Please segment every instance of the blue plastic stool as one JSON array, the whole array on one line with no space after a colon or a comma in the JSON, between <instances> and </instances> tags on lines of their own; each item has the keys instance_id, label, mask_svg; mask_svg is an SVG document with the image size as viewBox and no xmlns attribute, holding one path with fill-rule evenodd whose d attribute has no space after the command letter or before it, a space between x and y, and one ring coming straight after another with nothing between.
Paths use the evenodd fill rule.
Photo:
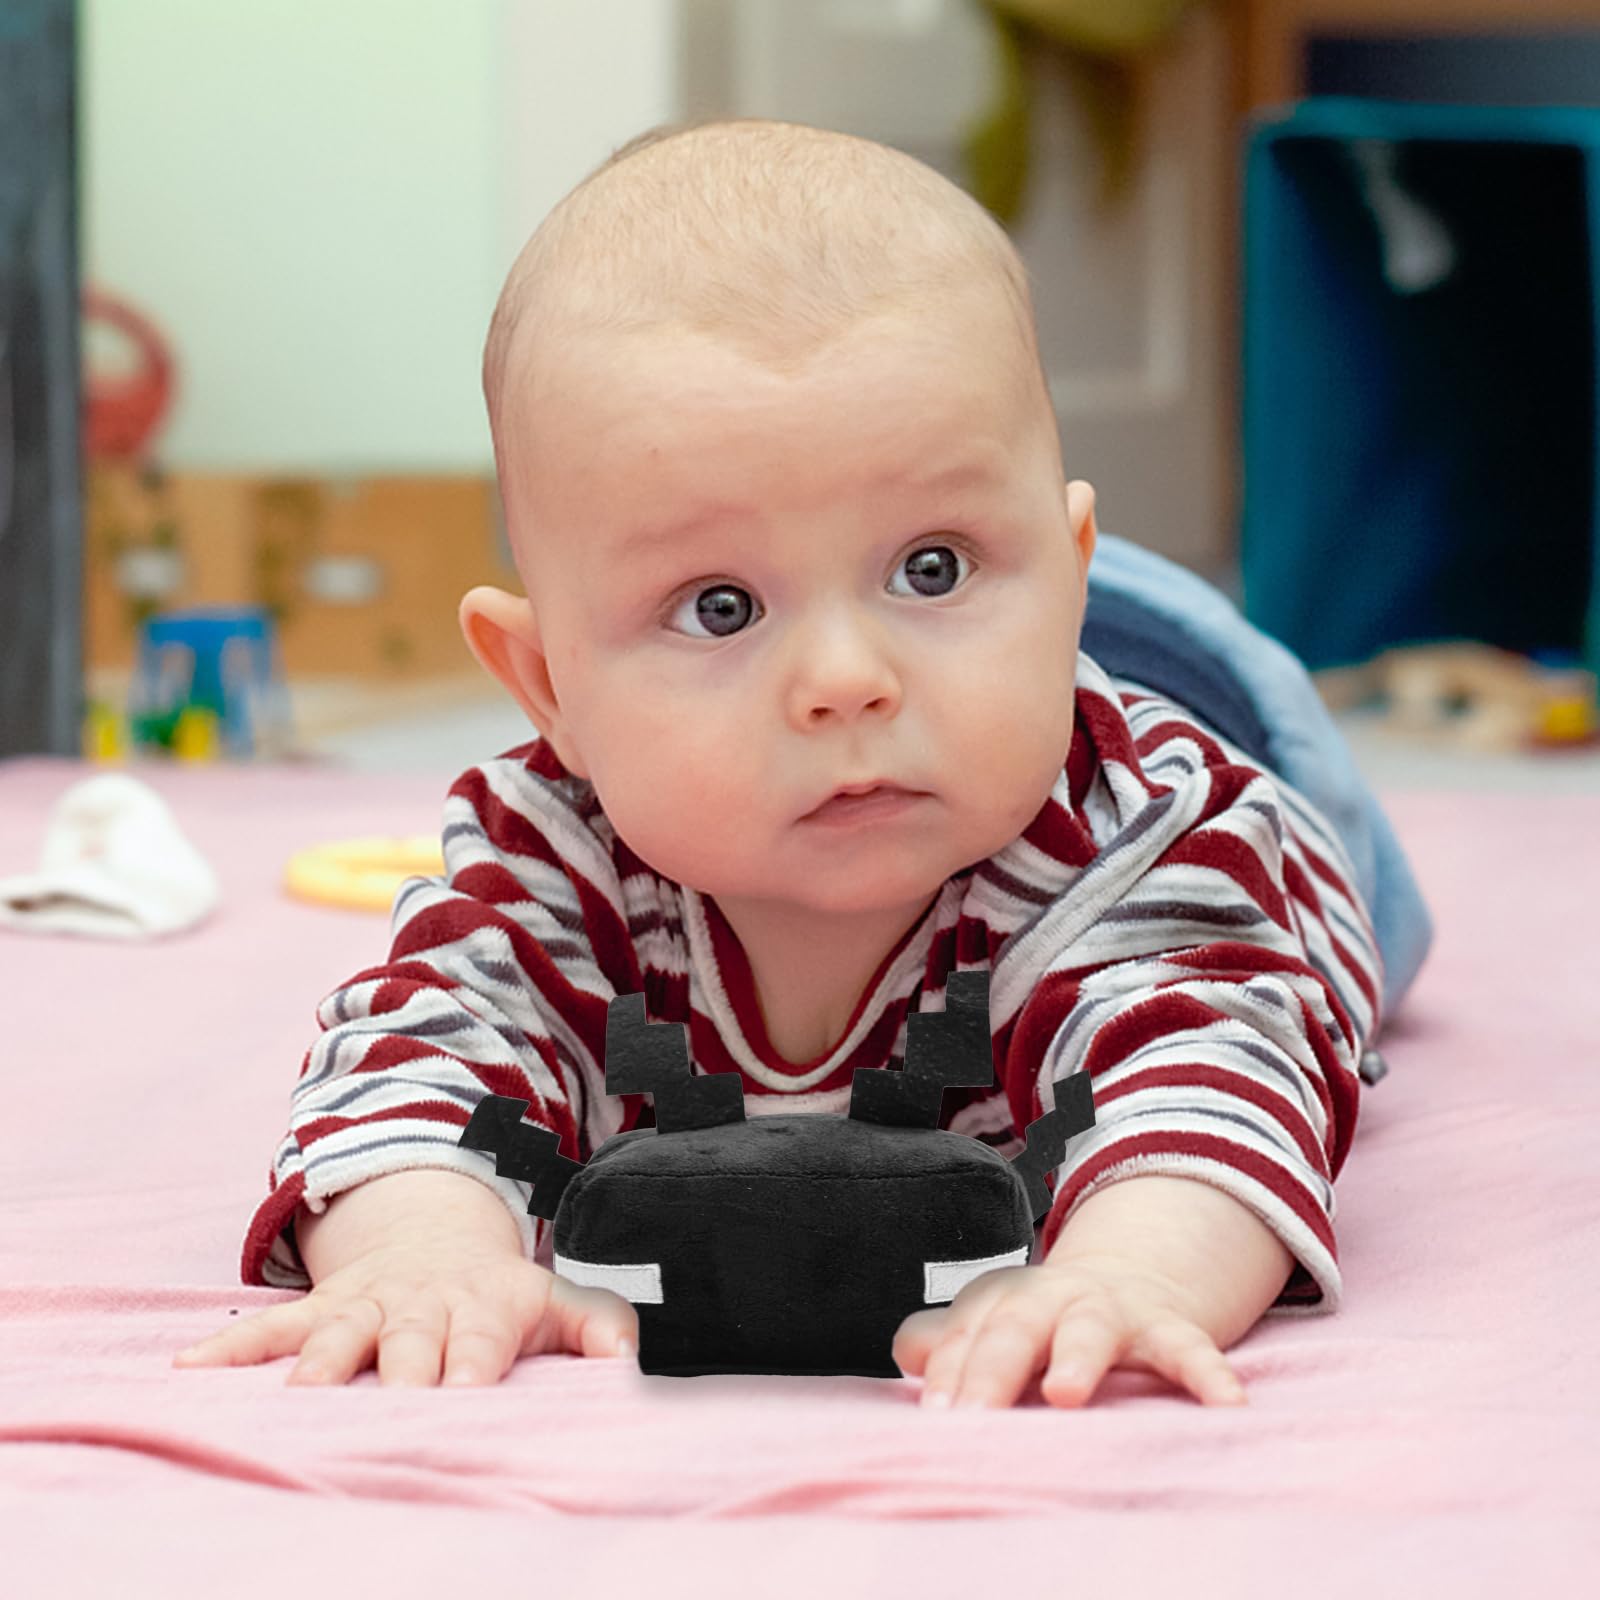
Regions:
<instances>
[{"instance_id":1,"label":"blue plastic stool","mask_svg":"<svg viewBox=\"0 0 1600 1600\"><path fill-rule=\"evenodd\" d=\"M228 751L241 757L256 754L261 732L287 730L288 706L272 614L260 607L202 607L162 614L146 620L141 629L138 661L130 695L130 713L166 715L185 707L198 707L216 714Z\"/></svg>"}]
</instances>

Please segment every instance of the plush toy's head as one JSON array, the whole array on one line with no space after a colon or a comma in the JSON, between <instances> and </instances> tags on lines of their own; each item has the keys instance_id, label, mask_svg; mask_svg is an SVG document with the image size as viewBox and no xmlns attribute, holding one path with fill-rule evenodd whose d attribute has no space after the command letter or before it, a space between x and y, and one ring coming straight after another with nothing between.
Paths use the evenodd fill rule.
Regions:
<instances>
[{"instance_id":1,"label":"plush toy's head","mask_svg":"<svg viewBox=\"0 0 1600 1600\"><path fill-rule=\"evenodd\" d=\"M848 1116L779 1113L747 1121L737 1074L692 1075L684 1025L647 1023L642 993L618 996L608 1006L605 1070L608 1092L652 1094L657 1125L612 1136L584 1166L559 1155L556 1135L521 1122L528 1101L491 1095L478 1105L459 1144L495 1155L497 1174L533 1183L529 1212L554 1221L554 1268L572 1282L611 1289L638 1307L642 1371L680 1376L730 1372L901 1376L890 1352L894 1335L907 1314L951 1300L963 1285L989 1269L1028 1263L1035 1223L1051 1204L1045 1174L1063 1161L1067 1142L1095 1123L1089 1080L1081 1071L1056 1083L1057 1106L1026 1129L1026 1148L1011 1162L977 1139L938 1128L944 1089L994 1081L986 970L952 974L943 1013L910 1015L904 1071L856 1071Z\"/></svg>"}]
</instances>

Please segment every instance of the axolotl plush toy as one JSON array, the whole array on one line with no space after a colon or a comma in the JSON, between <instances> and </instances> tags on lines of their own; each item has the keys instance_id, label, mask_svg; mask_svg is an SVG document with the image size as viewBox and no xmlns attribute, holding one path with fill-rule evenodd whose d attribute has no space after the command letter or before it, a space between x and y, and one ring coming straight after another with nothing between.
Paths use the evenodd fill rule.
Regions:
<instances>
[{"instance_id":1,"label":"axolotl plush toy","mask_svg":"<svg viewBox=\"0 0 1600 1600\"><path fill-rule=\"evenodd\" d=\"M890 1348L901 1321L918 1309L951 1301L962 1286L988 1270L1029 1262L1035 1224L1051 1204L1045 1175L1063 1162L1068 1142L1095 1124L1088 1074L1076 1072L1056 1082L1056 1105L1026 1128L1026 1147L1010 1162L987 1144L938 1127L945 1088L993 1083L988 972L973 970L950 975L944 1012L910 1015L904 1070L857 1070L848 1114L772 1114L746 1120L739 1077L733 1073L692 1075L685 1025L646 1022L643 993L615 997L608 1006L605 1067L607 1092L652 1094L656 1125L615 1134L583 1165L560 1155L556 1135L521 1121L528 1101L494 1094L480 1102L458 1142L465 1148L494 1154L496 1174L533 1184L528 1212L554 1222L554 1270L573 1283L610 1289L637 1306L641 1371L674 1377L724 1373L842 1374L899 1378Z\"/></svg>"}]
</instances>

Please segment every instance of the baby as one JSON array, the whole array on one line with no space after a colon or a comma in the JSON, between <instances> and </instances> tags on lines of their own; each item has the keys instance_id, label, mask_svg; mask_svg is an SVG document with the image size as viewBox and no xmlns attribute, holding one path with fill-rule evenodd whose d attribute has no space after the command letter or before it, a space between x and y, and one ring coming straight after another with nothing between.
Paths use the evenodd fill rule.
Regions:
<instances>
[{"instance_id":1,"label":"baby","mask_svg":"<svg viewBox=\"0 0 1600 1600\"><path fill-rule=\"evenodd\" d=\"M556 207L515 262L489 330L483 380L521 596L479 587L459 607L470 649L523 709L540 738L464 774L446 801L444 879L411 879L396 898L390 959L328 995L242 1265L245 1282L310 1289L181 1353L180 1364L243 1364L297 1354L291 1381L341 1384L370 1364L384 1383L494 1383L524 1354L630 1355L638 1333L630 1303L552 1274L550 1224L526 1214L529 1191L456 1142L483 1094L517 1095L574 1161L651 1116L647 1100L604 1091L606 1002L642 989L652 1021L686 1023L696 1072L739 1072L749 1111L845 1112L855 1070L901 1066L910 1013L939 1010L953 970L990 970L995 1085L946 1092L942 1125L1012 1152L1068 1072L1091 1073L1099 1121L1069 1148L1031 1264L989 1272L900 1328L893 1356L929 1404L1013 1405L1035 1381L1050 1405L1083 1405L1111 1367L1145 1368L1208 1404L1245 1398L1225 1353L1267 1310L1334 1311L1339 1295L1331 1189L1355 1130L1362 1049L1378 1023L1382 960L1343 845L1315 808L1181 704L1108 673L1078 646L1096 534L1094 489L1065 475L1023 267L1003 230L960 189L904 153L828 131L749 119L654 131L626 146Z\"/></svg>"}]
</instances>

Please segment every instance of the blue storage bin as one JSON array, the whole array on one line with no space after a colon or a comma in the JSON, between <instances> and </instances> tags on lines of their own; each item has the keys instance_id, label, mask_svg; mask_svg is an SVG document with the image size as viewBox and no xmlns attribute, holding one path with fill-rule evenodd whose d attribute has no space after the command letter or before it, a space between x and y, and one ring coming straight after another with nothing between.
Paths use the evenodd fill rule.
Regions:
<instances>
[{"instance_id":1,"label":"blue storage bin","mask_svg":"<svg viewBox=\"0 0 1600 1600\"><path fill-rule=\"evenodd\" d=\"M1323 97L1256 118L1247 142L1244 194L1242 594L1245 614L1315 669L1358 663L1393 645L1466 638L1545 658L1575 656L1600 669L1600 589L1597 585L1596 221L1600 218L1600 109L1464 106Z\"/></svg>"}]
</instances>

